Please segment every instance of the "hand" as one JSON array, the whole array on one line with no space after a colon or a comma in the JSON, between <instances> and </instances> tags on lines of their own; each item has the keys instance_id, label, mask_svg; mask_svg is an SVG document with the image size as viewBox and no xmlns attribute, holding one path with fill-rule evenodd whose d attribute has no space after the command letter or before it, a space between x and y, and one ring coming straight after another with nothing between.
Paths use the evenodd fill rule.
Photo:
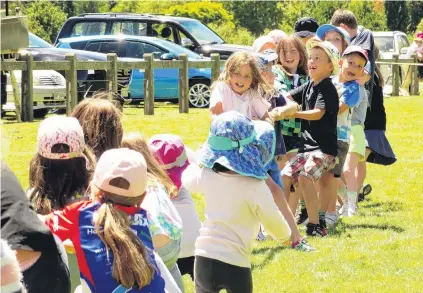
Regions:
<instances>
[{"instance_id":1,"label":"hand","mask_svg":"<svg viewBox=\"0 0 423 293\"><path fill-rule=\"evenodd\" d=\"M75 249L73 244L71 240L67 239L68 240L63 241L63 244L67 253L72 254L76 253L75 252Z\"/></svg>"}]
</instances>

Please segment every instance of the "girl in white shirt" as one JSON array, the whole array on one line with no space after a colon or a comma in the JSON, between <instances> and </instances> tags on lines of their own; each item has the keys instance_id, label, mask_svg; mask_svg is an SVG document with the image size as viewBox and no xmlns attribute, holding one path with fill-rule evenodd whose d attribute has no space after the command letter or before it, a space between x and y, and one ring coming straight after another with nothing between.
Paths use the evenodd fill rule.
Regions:
<instances>
[{"instance_id":1,"label":"girl in white shirt","mask_svg":"<svg viewBox=\"0 0 423 293\"><path fill-rule=\"evenodd\" d=\"M192 165L183 173L182 180L183 185L192 192L200 192L205 194L205 220L195 244L195 269L194 269L196 293L216 293L223 289L231 293L248 293L253 291L250 256L260 223L263 223L267 230L281 244L289 239L291 232L288 225L277 207L270 191L265 182L267 175L267 165L273 158L275 147L275 133L272 125L262 121L253 121L244 115L234 111L230 111L217 116L212 121L208 139L200 153L199 161L203 168Z\"/></svg>"}]
</instances>

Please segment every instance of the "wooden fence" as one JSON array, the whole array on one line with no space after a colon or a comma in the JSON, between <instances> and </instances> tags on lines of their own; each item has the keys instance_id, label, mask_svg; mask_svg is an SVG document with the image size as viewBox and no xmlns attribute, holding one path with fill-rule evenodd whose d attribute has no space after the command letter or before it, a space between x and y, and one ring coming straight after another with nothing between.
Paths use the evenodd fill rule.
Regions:
<instances>
[{"instance_id":1,"label":"wooden fence","mask_svg":"<svg viewBox=\"0 0 423 293\"><path fill-rule=\"evenodd\" d=\"M188 113L189 109L189 91L188 68L211 68L212 81L216 80L220 73L220 67L225 63L220 58L219 54L212 54L210 60L189 61L186 54L179 55L177 60L166 61L154 59L152 54L144 54L144 60L131 62L122 61L118 61L116 54L108 54L107 61L77 61L75 54L66 54L66 61L33 61L32 54L23 55L24 61L8 60L1 61L1 71L22 70L22 87L21 91L22 95L21 113L22 121L33 121L33 70L60 70L65 71L66 85L66 112L69 114L77 104L77 70L106 70L107 74L107 90L114 93L118 93L118 70L126 70L141 69L145 70L144 79L144 115L154 115L154 69L161 68L179 68L179 113ZM399 95L400 81L399 74L401 64L411 64L412 75L411 84L411 94L417 94L419 85L417 73L417 59L414 55L412 59L398 59L398 55L394 55L394 59L383 59L376 62L382 64L392 65L393 92L392 95Z\"/></svg>"}]
</instances>

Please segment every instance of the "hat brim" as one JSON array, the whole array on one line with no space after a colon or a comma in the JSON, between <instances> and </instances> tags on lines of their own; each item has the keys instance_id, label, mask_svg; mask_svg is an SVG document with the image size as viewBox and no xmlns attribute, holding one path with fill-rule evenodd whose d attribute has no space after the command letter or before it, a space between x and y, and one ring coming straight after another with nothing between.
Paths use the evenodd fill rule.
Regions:
<instances>
[{"instance_id":1,"label":"hat brim","mask_svg":"<svg viewBox=\"0 0 423 293\"><path fill-rule=\"evenodd\" d=\"M275 145L276 141L274 127L266 121L253 121L254 129L256 134L253 141L249 144L245 146L242 152L237 148L227 151L213 150L207 142L203 147L200 157L200 164L208 168L212 168L217 163L235 172L244 176L254 177L260 179L267 179L267 166L274 157Z\"/></svg>"},{"instance_id":2,"label":"hat brim","mask_svg":"<svg viewBox=\"0 0 423 293\"><path fill-rule=\"evenodd\" d=\"M294 35L301 38L312 37L316 35L316 33L315 32L307 31L301 31L299 32L295 32Z\"/></svg>"},{"instance_id":3,"label":"hat brim","mask_svg":"<svg viewBox=\"0 0 423 293\"><path fill-rule=\"evenodd\" d=\"M329 24L325 24L321 26L320 26L316 32L317 37L323 41L326 34L330 31L334 31L340 34L348 44L350 43L350 39L349 35L346 35L346 32L341 31L341 29L333 25Z\"/></svg>"},{"instance_id":4,"label":"hat brim","mask_svg":"<svg viewBox=\"0 0 423 293\"><path fill-rule=\"evenodd\" d=\"M333 63L333 68L332 75L336 75L338 73L339 69L339 59L333 57L332 53L330 52L328 48L325 47L322 43L323 41L312 39L308 41L306 45L307 52L309 55L309 51L312 49L317 47L323 49L328 56L331 61L332 65Z\"/></svg>"}]
</instances>

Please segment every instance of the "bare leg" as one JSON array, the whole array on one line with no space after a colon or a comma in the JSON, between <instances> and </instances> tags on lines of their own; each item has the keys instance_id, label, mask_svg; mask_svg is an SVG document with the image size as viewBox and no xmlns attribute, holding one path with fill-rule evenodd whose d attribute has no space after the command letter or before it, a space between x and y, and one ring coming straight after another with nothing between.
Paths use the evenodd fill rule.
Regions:
<instances>
[{"instance_id":1,"label":"bare leg","mask_svg":"<svg viewBox=\"0 0 423 293\"><path fill-rule=\"evenodd\" d=\"M299 177L299 184L302 190L303 195L305 200L309 218L309 223L315 224L319 224L319 219L318 212L319 202L317 192L313 182L308 178L301 175Z\"/></svg>"},{"instance_id":2,"label":"bare leg","mask_svg":"<svg viewBox=\"0 0 423 293\"><path fill-rule=\"evenodd\" d=\"M363 162L359 162L357 166L357 173L358 191L357 190L358 194L364 183L366 176L366 161L371 152L371 149L367 148L366 147L365 159Z\"/></svg>"},{"instance_id":3,"label":"bare leg","mask_svg":"<svg viewBox=\"0 0 423 293\"><path fill-rule=\"evenodd\" d=\"M290 206L291 211L295 211L292 213L294 214L297 209L298 204L300 197L300 195L302 195L301 191L298 189L301 189L297 185L294 192L291 192L288 203L289 203L289 208Z\"/></svg>"},{"instance_id":4,"label":"bare leg","mask_svg":"<svg viewBox=\"0 0 423 293\"><path fill-rule=\"evenodd\" d=\"M328 212L331 201L335 198L337 198L336 187L336 179L332 173L328 172L326 172L317 182L320 190L319 194L320 204L320 210L326 212Z\"/></svg>"},{"instance_id":5,"label":"bare leg","mask_svg":"<svg viewBox=\"0 0 423 293\"><path fill-rule=\"evenodd\" d=\"M347 184L347 188L348 192L356 192L359 188L358 183L358 179L355 171L358 167L359 163L359 155L356 153L348 153L346 159L344 170L344 174Z\"/></svg>"}]
</instances>

